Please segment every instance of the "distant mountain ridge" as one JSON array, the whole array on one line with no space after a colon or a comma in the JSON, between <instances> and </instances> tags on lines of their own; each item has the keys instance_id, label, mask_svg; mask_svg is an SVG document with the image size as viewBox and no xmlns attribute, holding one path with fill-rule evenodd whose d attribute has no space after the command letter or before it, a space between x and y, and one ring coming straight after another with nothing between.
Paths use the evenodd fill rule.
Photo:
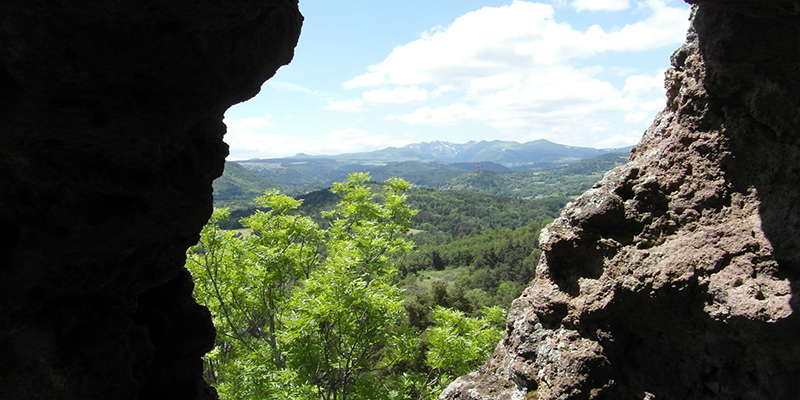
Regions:
<instances>
[{"instance_id":1,"label":"distant mountain ridge","mask_svg":"<svg viewBox=\"0 0 800 400\"><path fill-rule=\"evenodd\" d=\"M304 156L276 159L253 160L240 162L227 161L224 175L214 182L215 206L240 208L252 203L251 199L269 189L278 189L290 195L300 195L329 187L332 183L346 180L350 172L369 172L373 180L380 182L392 177L401 177L416 186L439 189L466 191L492 195L526 198L539 198L557 196L574 196L584 191L602 177L603 173L615 166L627 162L628 152L616 153L601 151L601 155L575 162L540 162L539 165L556 164L554 168L530 168L526 170L513 170L500 164L489 161L473 162L404 161L394 162L361 156L361 160L337 160L329 158ZM459 150L453 146L442 149L433 149L439 153ZM406 148L405 153L414 151Z\"/></svg>"},{"instance_id":2,"label":"distant mountain ridge","mask_svg":"<svg viewBox=\"0 0 800 400\"><path fill-rule=\"evenodd\" d=\"M390 147L376 151L344 154L328 156L314 156L301 153L282 160L303 159L329 159L347 163L378 165L396 162L416 161L422 162L457 163L471 163L490 162L502 165L512 170L521 171L547 169L569 164L582 160L610 153L630 152L631 146L619 148L603 149L562 145L543 139L522 143L514 141L470 141L466 143L457 143L438 141L415 143L400 147ZM257 162L260 160L247 160L243 162Z\"/></svg>"},{"instance_id":3,"label":"distant mountain ridge","mask_svg":"<svg viewBox=\"0 0 800 400\"><path fill-rule=\"evenodd\" d=\"M471 141L462 144L442 141L429 142L415 143L402 147L410 149L420 154L424 155L426 154L431 156L435 159L443 160L447 159L454 160L467 149L477 144L479 142Z\"/></svg>"}]
</instances>

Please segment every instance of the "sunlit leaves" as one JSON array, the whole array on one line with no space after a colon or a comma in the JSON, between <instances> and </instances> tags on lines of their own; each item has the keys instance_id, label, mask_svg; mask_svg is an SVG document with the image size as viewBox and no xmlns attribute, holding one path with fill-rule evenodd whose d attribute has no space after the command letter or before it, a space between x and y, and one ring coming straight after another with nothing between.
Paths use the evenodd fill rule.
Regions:
<instances>
[{"instance_id":1,"label":"sunlit leaves","mask_svg":"<svg viewBox=\"0 0 800 400\"><path fill-rule=\"evenodd\" d=\"M505 319L505 312L498 307L486 308L483 318L476 318L465 316L463 312L442 307L436 307L433 311L435 326L428 329L428 338L430 346L426 355L426 364L439 369L451 376L458 376L469 372L482 363L497 343L502 337L502 330L497 328L498 321L501 326Z\"/></svg>"},{"instance_id":2,"label":"sunlit leaves","mask_svg":"<svg viewBox=\"0 0 800 400\"><path fill-rule=\"evenodd\" d=\"M347 182L335 184L332 191L340 196L342 200L335 210L324 214L331 224L326 241L327 256L295 292L291 304L292 311L285 338L290 354L290 366L295 368L308 379L307 383L317 386L324 399L370 398L377 389L374 371L391 362L385 351L404 315L399 288L395 284L396 268L388 256L410 249L403 236L408 230L413 212L407 207L403 194L409 187L398 180L388 181L382 203L374 201L374 194L365 184L368 179L368 174L352 174Z\"/></svg>"},{"instance_id":3,"label":"sunlit leaves","mask_svg":"<svg viewBox=\"0 0 800 400\"><path fill-rule=\"evenodd\" d=\"M485 359L501 336L505 312L497 308L486 309L477 318L449 308L437 307L423 325L409 320L411 307L404 307L395 260L413 247L405 238L415 213L405 201L410 185L401 179L389 179L378 194L368 185L369 175L357 173L331 190L342 199L334 210L323 213L325 228L297 211L302 202L272 191L256 199L263 209L240 221L249 231L239 233L219 228L229 215L226 210L216 210L200 238L200 242L187 253L187 266L195 276L197 300L210 308L218 331L216 347L205 357L206 377L217 389L222 399L322 399L326 400L395 399L433 399L453 377L474 369ZM473 311L462 289L448 292L443 282L433 294L435 304ZM432 305L418 304L420 313L426 314Z\"/></svg>"},{"instance_id":4,"label":"sunlit leaves","mask_svg":"<svg viewBox=\"0 0 800 400\"><path fill-rule=\"evenodd\" d=\"M337 183L332 190L342 199L335 209L324 214L330 225L324 230L311 219L298 214L299 201L273 191L255 199L264 209L240 221L251 231L245 236L220 229L219 224L229 216L226 210L217 211L202 232L200 242L187 253L187 266L195 276L197 299L211 310L219 333L216 347L206 358L206 378L218 388L222 398L239 399L285 398L366 399L379 397L381 375L398 354L387 350L387 346L406 336L400 335L404 314L392 256L410 250L411 246L404 238L415 212L406 205L405 193L411 186L398 178L387 181L382 194L376 195L366 184L370 177L366 174L352 174L347 182Z\"/></svg>"}]
</instances>

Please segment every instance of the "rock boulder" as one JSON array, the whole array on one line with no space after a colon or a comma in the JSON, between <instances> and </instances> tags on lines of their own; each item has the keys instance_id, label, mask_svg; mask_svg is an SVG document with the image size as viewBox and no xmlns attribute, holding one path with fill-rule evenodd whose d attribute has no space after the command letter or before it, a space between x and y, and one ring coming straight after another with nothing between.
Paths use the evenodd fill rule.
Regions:
<instances>
[{"instance_id":1,"label":"rock boulder","mask_svg":"<svg viewBox=\"0 0 800 400\"><path fill-rule=\"evenodd\" d=\"M630 155L630 162L609 172L604 179L565 208L560 217L544 230L540 239L543 255L531 286L511 306L505 336L492 357L478 371L458 379L441 395L441 399L736 399L791 399L800 394L800 314L800 28L800 1L697 1L686 43L673 54L666 76L667 104Z\"/></svg>"}]
</instances>

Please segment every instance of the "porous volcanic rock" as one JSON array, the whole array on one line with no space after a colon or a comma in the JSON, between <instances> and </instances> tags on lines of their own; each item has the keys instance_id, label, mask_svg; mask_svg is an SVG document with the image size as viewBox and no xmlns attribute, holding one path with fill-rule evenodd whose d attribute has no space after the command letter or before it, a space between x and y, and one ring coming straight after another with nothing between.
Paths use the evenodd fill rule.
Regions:
<instances>
[{"instance_id":1,"label":"porous volcanic rock","mask_svg":"<svg viewBox=\"0 0 800 400\"><path fill-rule=\"evenodd\" d=\"M183 267L185 249L197 241L200 230L212 211L212 180L222 173L225 155L223 113L230 105L251 98L277 69L291 60L302 22L296 0L163 1L159 0L3 0L0 4L0 399L211 399L217 395L201 378L201 356L212 347L215 333L207 310L193 302L191 278Z\"/></svg>"},{"instance_id":2,"label":"porous volcanic rock","mask_svg":"<svg viewBox=\"0 0 800 400\"><path fill-rule=\"evenodd\" d=\"M544 230L540 239L543 255L532 284L511 306L505 336L490 359L476 372L459 378L442 393L441 399L725 399L793 399L800 394L800 317L798 313L800 277L800 1L697 1L686 43L671 56L672 68L666 72L667 104L630 155L630 162L609 172L602 181L566 207L561 216Z\"/></svg>"}]
</instances>

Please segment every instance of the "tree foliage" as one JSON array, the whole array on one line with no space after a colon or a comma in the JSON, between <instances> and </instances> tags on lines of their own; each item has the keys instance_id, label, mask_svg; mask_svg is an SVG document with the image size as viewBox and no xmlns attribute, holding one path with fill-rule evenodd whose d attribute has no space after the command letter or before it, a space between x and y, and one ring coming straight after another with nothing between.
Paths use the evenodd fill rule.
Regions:
<instances>
[{"instance_id":1,"label":"tree foliage","mask_svg":"<svg viewBox=\"0 0 800 400\"><path fill-rule=\"evenodd\" d=\"M333 191L343 198L335 210L325 213L324 217L331 221L325 245L327 256L314 270L304 285L295 291L291 304L292 312L285 335L291 366L308 379L302 383L314 385L323 399L371 398L378 388L374 373L387 362L385 349L395 335L392 328L402 323L403 313L400 290L395 284L396 268L390 257L395 253L409 250L410 246L403 237L409 228L413 211L407 207L403 195L410 185L398 179L387 181L382 203L372 202L372 191L365 184L369 175L355 173L348 182L334 184Z\"/></svg>"},{"instance_id":2,"label":"tree foliage","mask_svg":"<svg viewBox=\"0 0 800 400\"><path fill-rule=\"evenodd\" d=\"M217 209L201 234L200 242L187 252L187 267L195 275L195 298L211 310L218 333L216 347L205 357L206 377L218 390L222 399L317 399L332 400L394 398L432 399L445 383L443 379L478 363L488 355L486 338L497 341L500 329L495 327L492 334L477 337L461 328L476 328L479 333L489 328L481 319L436 309L430 335L409 325L398 280L397 259L413 249L406 238L415 212L407 203L406 194L411 185L401 179L388 179L378 196L368 183L369 174L353 173L346 182L335 184L332 191L341 199L334 209L322 213L323 225L298 211L302 202L272 191L256 199L262 209L240 221L249 231L248 235L220 228L230 213ZM450 346L457 340L471 350L462 354ZM427 337L437 338L429 343Z\"/></svg>"},{"instance_id":3,"label":"tree foliage","mask_svg":"<svg viewBox=\"0 0 800 400\"><path fill-rule=\"evenodd\" d=\"M502 330L496 328L504 326L505 320L505 312L499 307L484 308L482 318L468 317L461 311L438 306L433 311L433 317L436 322L435 326L428 330L428 338L430 349L426 355L426 364L441 371L449 377L456 377L470 372L485 359L485 355L491 351L502 337Z\"/></svg>"}]
</instances>

